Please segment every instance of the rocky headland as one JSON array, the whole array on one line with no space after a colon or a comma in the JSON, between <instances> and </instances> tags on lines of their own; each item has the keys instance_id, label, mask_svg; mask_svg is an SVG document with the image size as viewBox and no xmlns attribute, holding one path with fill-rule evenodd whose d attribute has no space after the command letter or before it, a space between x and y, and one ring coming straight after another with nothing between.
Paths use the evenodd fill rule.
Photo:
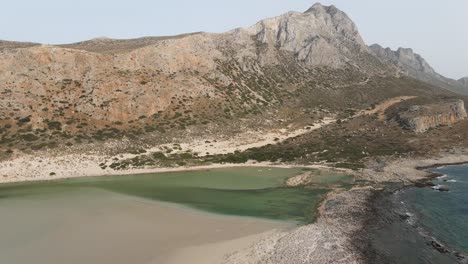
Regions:
<instances>
[{"instance_id":1,"label":"rocky headland","mask_svg":"<svg viewBox=\"0 0 468 264\"><path fill-rule=\"evenodd\" d=\"M467 118L467 114L465 108L464 101L460 100L455 101L441 102L442 103L427 105L415 105L406 111L398 114L398 120L403 127L419 133L427 131L429 129L441 126L450 126Z\"/></svg>"}]
</instances>

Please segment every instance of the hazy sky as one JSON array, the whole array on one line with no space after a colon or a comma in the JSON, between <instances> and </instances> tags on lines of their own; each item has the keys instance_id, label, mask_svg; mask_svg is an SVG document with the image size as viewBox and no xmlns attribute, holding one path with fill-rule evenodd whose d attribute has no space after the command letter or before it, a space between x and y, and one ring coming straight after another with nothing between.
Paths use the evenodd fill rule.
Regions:
<instances>
[{"instance_id":1,"label":"hazy sky","mask_svg":"<svg viewBox=\"0 0 468 264\"><path fill-rule=\"evenodd\" d=\"M304 11L316 1L297 0L142 0L3 0L0 11L0 39L8 40L29 41L54 44L75 42L101 36L117 38L131 38L144 36L171 35L195 31L222 32L233 28L248 26L263 18L278 15L291 10ZM363 37L367 44L377 43L394 49L401 46L410 47L425 57L436 70L449 77L458 78L468 75L468 0L447 0L443 1L427 0L321 0L323 4L333 4L347 13L357 24Z\"/></svg>"}]
</instances>

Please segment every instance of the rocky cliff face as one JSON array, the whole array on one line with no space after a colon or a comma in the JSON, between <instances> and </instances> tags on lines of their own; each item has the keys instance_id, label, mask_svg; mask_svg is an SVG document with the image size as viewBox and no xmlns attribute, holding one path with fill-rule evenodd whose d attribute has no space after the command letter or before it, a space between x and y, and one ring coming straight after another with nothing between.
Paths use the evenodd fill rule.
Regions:
<instances>
[{"instance_id":1,"label":"rocky cliff face","mask_svg":"<svg viewBox=\"0 0 468 264\"><path fill-rule=\"evenodd\" d=\"M464 101L460 100L456 100L454 101L448 101L435 104L417 106L413 106L408 110L399 114L397 118L401 125L406 128L418 133L424 132L431 128L434 128L440 126L449 126L467 118L467 114L465 108Z\"/></svg>"},{"instance_id":2,"label":"rocky cliff face","mask_svg":"<svg viewBox=\"0 0 468 264\"><path fill-rule=\"evenodd\" d=\"M468 89L468 77L466 77L459 79L458 82L466 88Z\"/></svg>"},{"instance_id":3,"label":"rocky cliff face","mask_svg":"<svg viewBox=\"0 0 468 264\"><path fill-rule=\"evenodd\" d=\"M384 60L390 62L399 66L403 69L411 73L417 73L436 74L435 70L418 54L414 53L412 49L406 48L400 48L396 51L394 51L389 48L384 48L378 44L374 44L368 47L375 55Z\"/></svg>"},{"instance_id":4,"label":"rocky cliff face","mask_svg":"<svg viewBox=\"0 0 468 264\"><path fill-rule=\"evenodd\" d=\"M356 26L346 14L333 6L326 7L320 4L316 4L304 13L295 12L291 12L275 18L266 19L247 29L247 32L255 37L260 43L268 45L272 47L278 47L282 50L292 52L296 56L298 60L312 66L329 66L335 68L344 66L348 63L352 63L357 55L368 52L367 47L359 34Z\"/></svg>"},{"instance_id":5,"label":"rocky cliff face","mask_svg":"<svg viewBox=\"0 0 468 264\"><path fill-rule=\"evenodd\" d=\"M459 82L455 80L445 77L437 73L427 62L422 56L416 53L412 49L404 48L400 48L396 51L394 51L389 48L384 48L378 44L374 44L369 47L370 51L384 62L390 63L398 67L402 73L422 81L427 82L458 93L464 94L468 94L468 89Z\"/></svg>"}]
</instances>

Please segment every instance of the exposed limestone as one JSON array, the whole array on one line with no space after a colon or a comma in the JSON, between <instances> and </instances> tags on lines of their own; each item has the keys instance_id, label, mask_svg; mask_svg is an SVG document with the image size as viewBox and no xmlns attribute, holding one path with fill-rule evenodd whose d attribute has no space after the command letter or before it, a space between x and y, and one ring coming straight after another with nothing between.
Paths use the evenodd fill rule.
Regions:
<instances>
[{"instance_id":1,"label":"exposed limestone","mask_svg":"<svg viewBox=\"0 0 468 264\"><path fill-rule=\"evenodd\" d=\"M247 29L249 33L255 35L258 41L296 54L298 60L304 62L308 65L338 67L343 66L348 62L353 61L353 58L360 52L368 52L367 47L358 32L357 28L350 18L343 12L332 6L327 7L320 4L316 4L304 13L294 12L290 12L281 16L264 20Z\"/></svg>"},{"instance_id":2,"label":"exposed limestone","mask_svg":"<svg viewBox=\"0 0 468 264\"><path fill-rule=\"evenodd\" d=\"M416 53L410 48L399 48L398 50L394 51L389 48L384 48L378 44L369 45L369 50L376 56L384 62L390 63L396 66L404 74L425 82L427 82L458 93L464 94L468 94L468 85L463 85L462 80L458 81L442 76L433 69L422 56Z\"/></svg>"},{"instance_id":3,"label":"exposed limestone","mask_svg":"<svg viewBox=\"0 0 468 264\"><path fill-rule=\"evenodd\" d=\"M389 48L384 48L377 44L374 44L369 47L372 52L378 56L378 57L391 62L400 66L404 69L410 72L419 72L429 74L436 74L435 70L429 65L421 55L414 53L412 49L408 48L400 48L396 51L394 51Z\"/></svg>"},{"instance_id":4,"label":"exposed limestone","mask_svg":"<svg viewBox=\"0 0 468 264\"><path fill-rule=\"evenodd\" d=\"M467 114L465 108L464 101L460 100L453 101L448 101L435 104L418 106L413 106L407 111L399 113L397 118L401 125L406 128L418 133L424 132L431 128L442 126L452 125L467 118Z\"/></svg>"}]
</instances>

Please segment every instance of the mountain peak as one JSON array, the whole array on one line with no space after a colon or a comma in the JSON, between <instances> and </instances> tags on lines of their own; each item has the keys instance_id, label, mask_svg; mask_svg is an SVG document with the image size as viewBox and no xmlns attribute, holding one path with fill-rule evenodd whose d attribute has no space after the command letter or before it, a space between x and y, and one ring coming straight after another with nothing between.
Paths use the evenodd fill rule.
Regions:
<instances>
[{"instance_id":1,"label":"mountain peak","mask_svg":"<svg viewBox=\"0 0 468 264\"><path fill-rule=\"evenodd\" d=\"M309 65L316 65L336 67L345 65L356 54L362 52L367 52L367 47L361 37L354 22L343 12L338 9L334 6L327 6L317 3L304 13L294 12L290 12L277 17L265 19L246 30L252 35L255 35L257 40L262 43L271 45L296 54L298 59Z\"/></svg>"},{"instance_id":2,"label":"mountain peak","mask_svg":"<svg viewBox=\"0 0 468 264\"><path fill-rule=\"evenodd\" d=\"M335 13L338 11L339 11L334 5L326 6L321 4L321 3L318 2L316 3L306 11L304 12L307 13L325 12L330 13Z\"/></svg>"}]
</instances>

